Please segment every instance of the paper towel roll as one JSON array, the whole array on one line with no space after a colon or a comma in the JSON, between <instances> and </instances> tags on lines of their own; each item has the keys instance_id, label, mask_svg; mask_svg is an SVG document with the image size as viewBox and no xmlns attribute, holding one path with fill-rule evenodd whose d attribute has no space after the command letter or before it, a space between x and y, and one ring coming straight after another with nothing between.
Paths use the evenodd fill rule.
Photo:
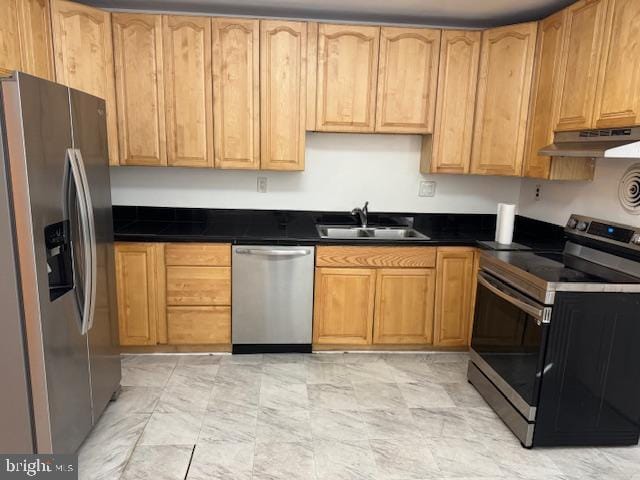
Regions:
<instances>
[{"instance_id":1,"label":"paper towel roll","mask_svg":"<svg viewBox=\"0 0 640 480\"><path fill-rule=\"evenodd\" d=\"M514 227L516 206L513 204L498 203L497 216L495 241L500 244L511 244L513 239L513 233Z\"/></svg>"}]
</instances>

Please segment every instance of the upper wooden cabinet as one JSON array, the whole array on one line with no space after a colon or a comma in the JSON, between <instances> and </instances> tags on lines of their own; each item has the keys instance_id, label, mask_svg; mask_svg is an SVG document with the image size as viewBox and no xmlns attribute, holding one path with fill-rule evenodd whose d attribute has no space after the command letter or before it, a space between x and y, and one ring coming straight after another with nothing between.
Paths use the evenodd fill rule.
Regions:
<instances>
[{"instance_id":1,"label":"upper wooden cabinet","mask_svg":"<svg viewBox=\"0 0 640 480\"><path fill-rule=\"evenodd\" d=\"M563 33L566 11L561 11L540 22L538 32L536 60L535 64L528 125L525 157L524 176L548 178L550 173L551 158L538 155L539 149L553 142L554 128L557 122L557 111L559 96L557 95L559 80L559 70L562 48Z\"/></svg>"},{"instance_id":2,"label":"upper wooden cabinet","mask_svg":"<svg viewBox=\"0 0 640 480\"><path fill-rule=\"evenodd\" d=\"M375 128L376 132L411 133L432 133L435 107L441 30L387 27L381 27Z\"/></svg>"},{"instance_id":3,"label":"upper wooden cabinet","mask_svg":"<svg viewBox=\"0 0 640 480\"><path fill-rule=\"evenodd\" d=\"M165 100L166 116L166 152L168 165L187 167L214 167L214 148L211 52L212 47L211 32L211 20L205 17L176 16L162 16Z\"/></svg>"},{"instance_id":4,"label":"upper wooden cabinet","mask_svg":"<svg viewBox=\"0 0 640 480\"><path fill-rule=\"evenodd\" d=\"M118 140L115 98L113 50L112 43L111 16L108 12L64 0L52 0L51 4L56 80L60 83L105 99L106 107L108 143L110 164L115 165L119 164Z\"/></svg>"},{"instance_id":5,"label":"upper wooden cabinet","mask_svg":"<svg viewBox=\"0 0 640 480\"><path fill-rule=\"evenodd\" d=\"M378 69L379 37L380 28L376 26L320 24L318 32L318 47L316 129L320 131L359 132L373 132L375 128L376 84Z\"/></svg>"},{"instance_id":6,"label":"upper wooden cabinet","mask_svg":"<svg viewBox=\"0 0 640 480\"><path fill-rule=\"evenodd\" d=\"M468 173L470 168L474 113L476 100L477 80L481 41L481 32L450 30L444 30L442 34L439 65L439 72L436 103L435 123L432 136L424 136L421 158L421 173Z\"/></svg>"},{"instance_id":7,"label":"upper wooden cabinet","mask_svg":"<svg viewBox=\"0 0 640 480\"><path fill-rule=\"evenodd\" d=\"M213 61L215 166L219 168L246 169L258 169L260 165L260 108L259 85L259 20L220 18L213 20Z\"/></svg>"},{"instance_id":8,"label":"upper wooden cabinet","mask_svg":"<svg viewBox=\"0 0 640 480\"><path fill-rule=\"evenodd\" d=\"M433 342L433 324L435 285L435 271L431 269L380 269L377 274L373 337L373 344L428 344Z\"/></svg>"},{"instance_id":9,"label":"upper wooden cabinet","mask_svg":"<svg viewBox=\"0 0 640 480\"><path fill-rule=\"evenodd\" d=\"M162 17L154 15L114 13L113 18L113 30L116 88L118 112L120 160L120 165L149 165L158 166L167 164L165 136L165 114L162 51Z\"/></svg>"},{"instance_id":10,"label":"upper wooden cabinet","mask_svg":"<svg viewBox=\"0 0 640 480\"><path fill-rule=\"evenodd\" d=\"M609 0L604 38L596 94L593 127L600 128L640 125L640 0Z\"/></svg>"},{"instance_id":11,"label":"upper wooden cabinet","mask_svg":"<svg viewBox=\"0 0 640 480\"><path fill-rule=\"evenodd\" d=\"M48 0L2 0L0 4L0 67L10 70L19 70L45 79L54 80L53 54L50 21L50 6Z\"/></svg>"},{"instance_id":12,"label":"upper wooden cabinet","mask_svg":"<svg viewBox=\"0 0 640 480\"><path fill-rule=\"evenodd\" d=\"M261 168L267 170L304 170L306 120L307 24L303 22L269 21L262 20L260 30L260 60L261 162Z\"/></svg>"},{"instance_id":13,"label":"upper wooden cabinet","mask_svg":"<svg viewBox=\"0 0 640 480\"><path fill-rule=\"evenodd\" d=\"M153 345L158 342L159 324L164 323L164 305L162 299L164 271L163 245L150 243L116 243L115 248L115 261L117 292L119 335L121 345Z\"/></svg>"},{"instance_id":14,"label":"upper wooden cabinet","mask_svg":"<svg viewBox=\"0 0 640 480\"><path fill-rule=\"evenodd\" d=\"M603 35L606 17L607 0L580 0L566 9L566 18L563 53L560 66L561 77L560 84L559 114L556 129L561 131L586 129L591 128L595 101L597 77L602 48Z\"/></svg>"},{"instance_id":15,"label":"upper wooden cabinet","mask_svg":"<svg viewBox=\"0 0 640 480\"><path fill-rule=\"evenodd\" d=\"M471 173L497 175L521 175L524 154L526 125L536 41L537 23L532 22L490 29L483 32L482 49L479 72L478 93L472 152Z\"/></svg>"},{"instance_id":16,"label":"upper wooden cabinet","mask_svg":"<svg viewBox=\"0 0 640 480\"><path fill-rule=\"evenodd\" d=\"M469 344L475 297L475 288L476 282L475 273L477 269L475 249L462 247L447 247L438 249L436 270L437 274L436 282L435 307L434 345L452 347L465 346Z\"/></svg>"}]
</instances>

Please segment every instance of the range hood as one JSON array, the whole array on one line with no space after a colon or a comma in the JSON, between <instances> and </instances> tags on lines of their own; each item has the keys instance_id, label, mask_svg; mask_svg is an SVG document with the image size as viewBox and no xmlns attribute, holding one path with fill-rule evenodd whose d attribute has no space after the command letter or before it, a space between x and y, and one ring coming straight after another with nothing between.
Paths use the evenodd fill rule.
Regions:
<instances>
[{"instance_id":1,"label":"range hood","mask_svg":"<svg viewBox=\"0 0 640 480\"><path fill-rule=\"evenodd\" d=\"M555 134L553 143L539 150L538 155L554 157L582 157L605 158L640 158L640 127L626 128L591 130L567 132L559 132Z\"/></svg>"}]
</instances>

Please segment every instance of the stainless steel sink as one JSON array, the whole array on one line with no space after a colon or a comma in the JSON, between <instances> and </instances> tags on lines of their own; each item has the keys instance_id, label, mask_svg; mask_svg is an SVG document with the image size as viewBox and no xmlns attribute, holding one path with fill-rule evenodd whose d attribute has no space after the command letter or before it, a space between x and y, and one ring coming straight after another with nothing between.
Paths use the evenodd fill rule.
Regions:
<instances>
[{"instance_id":1,"label":"stainless steel sink","mask_svg":"<svg viewBox=\"0 0 640 480\"><path fill-rule=\"evenodd\" d=\"M421 239L426 240L430 238L412 228L404 227L369 227L365 228L359 227L340 226L318 225L317 230L321 238L326 239L347 239L370 240L410 240Z\"/></svg>"}]
</instances>

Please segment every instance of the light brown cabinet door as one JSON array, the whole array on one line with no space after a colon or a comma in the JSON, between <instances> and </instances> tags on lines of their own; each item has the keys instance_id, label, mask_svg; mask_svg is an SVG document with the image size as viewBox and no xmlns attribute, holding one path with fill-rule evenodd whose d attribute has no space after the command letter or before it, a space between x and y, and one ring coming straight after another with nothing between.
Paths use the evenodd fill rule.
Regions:
<instances>
[{"instance_id":1,"label":"light brown cabinet door","mask_svg":"<svg viewBox=\"0 0 640 480\"><path fill-rule=\"evenodd\" d=\"M259 20L218 18L213 20L213 59L215 168L244 169L258 169L260 165L259 143L260 139L259 56Z\"/></svg>"},{"instance_id":2,"label":"light brown cabinet door","mask_svg":"<svg viewBox=\"0 0 640 480\"><path fill-rule=\"evenodd\" d=\"M120 158L120 165L142 165L161 166L167 164L166 147L162 47L162 16L156 15L113 13L113 29L118 127Z\"/></svg>"},{"instance_id":3,"label":"light brown cabinet door","mask_svg":"<svg viewBox=\"0 0 640 480\"><path fill-rule=\"evenodd\" d=\"M640 0L609 0L604 39L597 88L593 127L600 128L640 125Z\"/></svg>"},{"instance_id":4,"label":"light brown cabinet door","mask_svg":"<svg viewBox=\"0 0 640 480\"><path fill-rule=\"evenodd\" d=\"M607 5L607 0L581 0L566 8L566 17L563 52L560 70L561 74L560 89L559 114L556 129L561 131L586 129L591 128L594 108L598 70L602 50L603 36Z\"/></svg>"},{"instance_id":5,"label":"light brown cabinet door","mask_svg":"<svg viewBox=\"0 0 640 480\"><path fill-rule=\"evenodd\" d=\"M391 133L432 133L435 107L441 30L391 27L380 27L380 53L379 57L376 120L375 132Z\"/></svg>"},{"instance_id":6,"label":"light brown cabinet door","mask_svg":"<svg viewBox=\"0 0 640 480\"><path fill-rule=\"evenodd\" d=\"M111 13L65 0L52 0L51 4L56 80L60 83L105 99L106 104L107 130L110 164L115 165L119 164L118 140L118 130L115 99L113 51L111 24Z\"/></svg>"},{"instance_id":7,"label":"light brown cabinet door","mask_svg":"<svg viewBox=\"0 0 640 480\"><path fill-rule=\"evenodd\" d=\"M424 137L421 167L422 173L468 173L470 168L473 130L481 40L481 32L452 30L443 30L442 35L440 55L434 131L432 137Z\"/></svg>"},{"instance_id":8,"label":"light brown cabinet door","mask_svg":"<svg viewBox=\"0 0 640 480\"><path fill-rule=\"evenodd\" d=\"M316 268L316 275L314 307L313 344L336 345L343 344L350 345L371 345L374 311L375 285L376 271L372 269L344 268Z\"/></svg>"},{"instance_id":9,"label":"light brown cabinet door","mask_svg":"<svg viewBox=\"0 0 640 480\"><path fill-rule=\"evenodd\" d=\"M211 55L211 20L207 17L176 16L162 17L164 70L166 121L166 140L167 164L171 166L190 167L214 167L213 138L213 111Z\"/></svg>"},{"instance_id":10,"label":"light brown cabinet door","mask_svg":"<svg viewBox=\"0 0 640 480\"><path fill-rule=\"evenodd\" d=\"M195 344L201 345L210 344L231 344L231 308L227 306L205 306L203 307L168 307L167 312L168 336L168 343L172 345Z\"/></svg>"},{"instance_id":11,"label":"light brown cabinet door","mask_svg":"<svg viewBox=\"0 0 640 480\"><path fill-rule=\"evenodd\" d=\"M373 339L373 344L431 344L433 337L433 324L435 289L435 271L431 269L379 269L377 273Z\"/></svg>"},{"instance_id":12,"label":"light brown cabinet door","mask_svg":"<svg viewBox=\"0 0 640 480\"><path fill-rule=\"evenodd\" d=\"M261 115L261 170L304 170L306 120L307 24L302 22L268 21L264 20L261 22L260 51L261 58L260 69Z\"/></svg>"},{"instance_id":13,"label":"light brown cabinet door","mask_svg":"<svg viewBox=\"0 0 640 480\"><path fill-rule=\"evenodd\" d=\"M475 250L471 248L456 247L438 248L436 271L437 272L436 285L434 336L434 346L459 347L468 345L473 315L473 304L476 281L475 274Z\"/></svg>"},{"instance_id":14,"label":"light brown cabinet door","mask_svg":"<svg viewBox=\"0 0 640 480\"><path fill-rule=\"evenodd\" d=\"M316 115L316 130L321 131L350 132L373 132L375 127L375 110L380 28L376 26L320 24L318 32L317 102Z\"/></svg>"},{"instance_id":15,"label":"light brown cabinet door","mask_svg":"<svg viewBox=\"0 0 640 480\"><path fill-rule=\"evenodd\" d=\"M566 12L561 11L540 22L538 32L537 47L528 123L524 169L523 174L528 177L543 178L549 178L551 163L550 157L538 155L539 149L553 142L554 128L557 122L558 106L559 69L562 51L563 34Z\"/></svg>"},{"instance_id":16,"label":"light brown cabinet door","mask_svg":"<svg viewBox=\"0 0 640 480\"><path fill-rule=\"evenodd\" d=\"M20 50L19 57L14 57L14 67L32 75L47 79L54 80L53 53L51 29L50 8L49 0L21 0L17 2L7 0L0 3L0 60L0 64L4 63L5 50L10 51L19 43ZM19 32L19 36L12 39L9 36L16 28ZM8 63L12 63L10 54ZM11 21L12 25L4 24Z\"/></svg>"},{"instance_id":17,"label":"light brown cabinet door","mask_svg":"<svg viewBox=\"0 0 640 480\"><path fill-rule=\"evenodd\" d=\"M165 287L159 279L163 278L164 261L161 248L152 243L115 243L115 259L118 313L119 335L121 345L155 345L158 340L158 324L164 317L164 305L160 305L164 296L160 293Z\"/></svg>"},{"instance_id":18,"label":"light brown cabinet door","mask_svg":"<svg viewBox=\"0 0 640 480\"><path fill-rule=\"evenodd\" d=\"M483 34L478 86L478 93L472 153L471 173L478 174L519 176L522 172L529 101L536 40L537 22L532 22L485 30Z\"/></svg>"},{"instance_id":19,"label":"light brown cabinet door","mask_svg":"<svg viewBox=\"0 0 640 480\"><path fill-rule=\"evenodd\" d=\"M19 70L23 69L22 51L20 29L20 19L19 4L24 0L2 0L0 3L0 67L7 70Z\"/></svg>"}]
</instances>

